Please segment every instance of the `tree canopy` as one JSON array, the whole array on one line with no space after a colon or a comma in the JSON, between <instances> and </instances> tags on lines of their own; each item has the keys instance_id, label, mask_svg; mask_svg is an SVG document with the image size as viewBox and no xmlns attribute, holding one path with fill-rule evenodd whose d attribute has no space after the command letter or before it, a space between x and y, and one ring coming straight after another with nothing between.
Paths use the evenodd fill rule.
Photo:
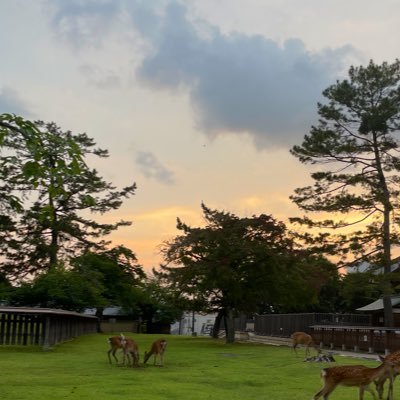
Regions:
<instances>
[{"instance_id":1,"label":"tree canopy","mask_svg":"<svg viewBox=\"0 0 400 400\"><path fill-rule=\"evenodd\" d=\"M319 235L320 243L324 245L324 249L342 257L342 262L348 262L348 256L353 255L351 261L365 260L383 266L387 278L384 283L385 325L392 326L393 320L390 298L391 291L390 274L393 247L399 244L399 178L400 165L398 136L400 125L400 61L396 60L393 64L385 63L378 65L372 61L365 67L350 67L349 78L337 82L326 89L323 94L327 101L318 105L319 125L313 126L301 145L294 146L291 151L303 164L319 165L319 170L311 174L314 184L296 189L292 199L299 207L307 212L317 212L323 217L312 220L307 216L296 220L311 227L332 228L337 230L337 235ZM329 213L325 219L321 213Z\"/></svg>"},{"instance_id":2,"label":"tree canopy","mask_svg":"<svg viewBox=\"0 0 400 400\"><path fill-rule=\"evenodd\" d=\"M114 223L100 223L89 217L88 212L101 214L119 208L124 200L134 194L136 187L134 183L120 190L104 180L95 169L91 169L86 162L88 155L99 157L108 157L108 151L96 147L95 142L84 133L76 134L69 131L64 132L54 123L46 123L39 121L31 124L20 118L4 114L0 118L0 203L0 234L3 240L0 249L2 257L1 270L10 277L22 277L40 272L85 252L95 250L104 251L109 244L103 237L122 226L131 225L127 220Z\"/></svg>"},{"instance_id":3,"label":"tree canopy","mask_svg":"<svg viewBox=\"0 0 400 400\"><path fill-rule=\"evenodd\" d=\"M167 264L162 267L159 273L170 286L176 288L197 310L218 312L220 317L226 318L227 341L234 341L233 317L239 312L255 312L268 309L290 307L294 308L299 304L308 304L316 301L318 290L327 278L323 272L327 261L309 254L303 250L297 249L293 239L288 232L284 224L265 214L250 217L240 218L231 213L210 209L202 203L202 208L206 227L191 227L178 218L177 227L182 233L164 245L163 252Z\"/></svg>"}]
</instances>

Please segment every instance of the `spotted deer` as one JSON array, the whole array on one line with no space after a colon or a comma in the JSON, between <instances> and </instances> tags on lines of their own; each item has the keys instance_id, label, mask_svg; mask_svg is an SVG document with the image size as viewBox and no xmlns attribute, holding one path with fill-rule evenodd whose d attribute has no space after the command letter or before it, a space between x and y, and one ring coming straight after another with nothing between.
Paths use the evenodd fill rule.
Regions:
<instances>
[{"instance_id":1,"label":"spotted deer","mask_svg":"<svg viewBox=\"0 0 400 400\"><path fill-rule=\"evenodd\" d=\"M314 395L313 400L318 400L321 396L325 400L327 400L335 388L340 385L347 386L359 387L359 400L364 400L364 391L368 391L375 398L375 392L370 388L370 384L385 375L392 377L394 373L394 365L390 362L385 361L375 368L371 368L361 365L350 365L325 368L321 370L321 375L324 385L322 389ZM392 386L391 384L389 391L389 399L393 400Z\"/></svg>"},{"instance_id":2,"label":"spotted deer","mask_svg":"<svg viewBox=\"0 0 400 400\"><path fill-rule=\"evenodd\" d=\"M161 338L153 342L152 344L149 352L146 351L144 357L144 364L147 364L146 363L153 354L154 358L154 365L156 365L157 356L161 357L160 358L160 366L163 366L163 356L166 348L167 342L165 339Z\"/></svg>"},{"instance_id":3,"label":"spotted deer","mask_svg":"<svg viewBox=\"0 0 400 400\"><path fill-rule=\"evenodd\" d=\"M310 352L309 348L311 347L315 348L318 353L319 353L319 351L316 347L313 341L313 338L308 334L304 332L295 332L291 335L292 343L292 347L297 357L297 346L300 344L305 346L305 350L306 356L309 356Z\"/></svg>"},{"instance_id":4,"label":"spotted deer","mask_svg":"<svg viewBox=\"0 0 400 400\"><path fill-rule=\"evenodd\" d=\"M137 343L132 339L126 338L123 350L124 350L124 364L125 362L125 357L127 357L128 361L128 362L132 367L139 366L139 349Z\"/></svg>"},{"instance_id":5,"label":"spotted deer","mask_svg":"<svg viewBox=\"0 0 400 400\"><path fill-rule=\"evenodd\" d=\"M389 380L389 390L394 381L395 377L397 376L399 371L398 370L400 367L400 350L398 350L384 357L380 356L379 357L382 362L390 362L394 365L395 369L393 376L391 377L390 374L383 374L382 376L375 380L375 386L378 393L379 399L381 400L383 399L384 387L386 380ZM389 398L389 393L388 395L388 400ZM390 381L391 379L392 378L392 381Z\"/></svg>"},{"instance_id":6,"label":"spotted deer","mask_svg":"<svg viewBox=\"0 0 400 400\"><path fill-rule=\"evenodd\" d=\"M118 362L116 355L117 350L121 349L123 352L123 364L125 364L126 357L128 360L128 364L134 366L138 366L139 362L139 350L137 345L135 341L129 338L126 338L122 333L118 336L111 337L107 340L110 345L110 348L107 353L110 365L112 363L111 356L112 354L117 364Z\"/></svg>"},{"instance_id":7,"label":"spotted deer","mask_svg":"<svg viewBox=\"0 0 400 400\"><path fill-rule=\"evenodd\" d=\"M112 355L116 362L117 363L118 363L118 359L116 355L117 350L121 349L123 352L123 350L125 343L125 336L122 334L118 335L120 336L115 336L108 338L108 342L110 346L110 348L107 353L110 365L112 363L111 356Z\"/></svg>"}]
</instances>

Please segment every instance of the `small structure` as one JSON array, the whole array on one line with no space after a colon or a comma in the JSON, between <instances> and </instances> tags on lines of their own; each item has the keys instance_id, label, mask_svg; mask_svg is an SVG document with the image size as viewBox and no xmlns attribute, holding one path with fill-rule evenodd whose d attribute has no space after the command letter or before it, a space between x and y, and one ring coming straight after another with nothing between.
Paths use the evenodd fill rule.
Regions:
<instances>
[{"instance_id":1,"label":"small structure","mask_svg":"<svg viewBox=\"0 0 400 400\"><path fill-rule=\"evenodd\" d=\"M215 320L217 314L204 314L189 312L185 312L180 320L171 325L171 334L186 335L200 336L204 336L211 335Z\"/></svg>"},{"instance_id":2,"label":"small structure","mask_svg":"<svg viewBox=\"0 0 400 400\"><path fill-rule=\"evenodd\" d=\"M0 345L41 345L45 351L56 344L84 334L92 333L96 333L97 329L97 318L95 317L64 310L32 307L0 307Z\"/></svg>"},{"instance_id":3,"label":"small structure","mask_svg":"<svg viewBox=\"0 0 400 400\"><path fill-rule=\"evenodd\" d=\"M381 298L373 302L355 310L357 311L370 313L372 316L372 325L377 326L384 326L384 310L383 299ZM393 309L394 327L400 327L400 295L394 295L390 297Z\"/></svg>"},{"instance_id":4,"label":"small structure","mask_svg":"<svg viewBox=\"0 0 400 400\"><path fill-rule=\"evenodd\" d=\"M138 322L132 318L132 316L125 310L122 307L112 306L104 308L102 312L102 316L100 320L100 331L105 333L122 332L138 332ZM97 309L95 308L85 309L84 314L94 316L96 315Z\"/></svg>"}]
</instances>

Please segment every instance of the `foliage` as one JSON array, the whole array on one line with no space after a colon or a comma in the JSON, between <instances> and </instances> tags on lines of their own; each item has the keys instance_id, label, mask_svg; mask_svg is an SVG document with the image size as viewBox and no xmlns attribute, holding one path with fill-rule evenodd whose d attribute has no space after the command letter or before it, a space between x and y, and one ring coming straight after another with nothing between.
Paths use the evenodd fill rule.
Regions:
<instances>
[{"instance_id":1,"label":"foliage","mask_svg":"<svg viewBox=\"0 0 400 400\"><path fill-rule=\"evenodd\" d=\"M153 276L146 279L146 280L143 286L143 291L144 295L139 305L141 317L146 324L147 328L147 332L152 331L153 324L165 324L163 323L171 324L178 320L181 317L182 313L187 308L182 308L175 290L172 290L163 284L162 280L158 278L156 271L153 270Z\"/></svg>"},{"instance_id":2,"label":"foliage","mask_svg":"<svg viewBox=\"0 0 400 400\"><path fill-rule=\"evenodd\" d=\"M202 208L206 225L202 228L193 228L178 219L177 228L183 233L164 245L163 252L167 265L162 266L160 276L168 283L170 288L180 290L180 296L193 305L192 310L215 311L232 323L233 318L238 312L249 313L258 311L262 308L280 308L297 306L315 302L319 287L326 279L323 275L325 260L309 255L305 250L297 250L293 239L288 233L284 224L267 215L240 218L232 214L211 209L202 204ZM228 341L232 341L233 327L226 326Z\"/></svg>"},{"instance_id":3,"label":"foliage","mask_svg":"<svg viewBox=\"0 0 400 400\"><path fill-rule=\"evenodd\" d=\"M295 220L310 227L341 229L336 236L321 234L317 239L323 250L342 256L341 262L346 262L350 254L357 260L369 261L383 265L386 274L390 272L392 248L399 244L399 202L400 166L398 133L400 126L400 61L396 60L393 64L384 63L377 65L372 61L365 67L350 67L348 80L338 81L326 89L323 94L327 100L327 104L318 104L319 124L313 127L300 146L294 146L291 152L303 163L321 166L319 170L310 174L314 181L314 185L296 189L292 199L300 208L308 212L328 213L328 218L320 220L312 220L307 217ZM391 291L390 284L387 279L384 283L386 325L391 326L393 322L389 296ZM340 219L340 215L350 215L350 217Z\"/></svg>"},{"instance_id":4,"label":"foliage","mask_svg":"<svg viewBox=\"0 0 400 400\"><path fill-rule=\"evenodd\" d=\"M16 230L16 217L23 209L21 195L14 194L13 185L5 181L1 178L8 175L9 171L6 165L6 160L12 165L16 157L12 158L6 151L4 156L2 149L8 136L12 135L16 141L20 141L25 140L26 148L33 153L35 158L40 157L40 152L38 144L40 132L34 124L29 121L25 120L21 117L9 114L0 114L0 153L1 159L0 165L0 254L4 254L10 249L15 249L17 245L14 235Z\"/></svg>"},{"instance_id":5,"label":"foliage","mask_svg":"<svg viewBox=\"0 0 400 400\"><path fill-rule=\"evenodd\" d=\"M0 397L4 399L36 400L47 399L60 399L71 400L76 399L119 400L123 398L139 398L143 400L162 400L169 398L184 400L224 399L239 400L246 398L257 400L271 399L276 400L284 400L294 398L301 400L309 400L321 387L320 370L330 364L312 363L304 363L302 357L295 357L292 350L287 347L250 343L225 344L220 340L216 341L209 338L195 338L170 335L166 338L168 342L163 368L155 367L150 363L135 369L108 364L106 353L108 349L106 340L109 335L98 334L83 336L58 346L45 354L40 349L0 346L3 384L0 388ZM138 344L142 362L144 352L159 335L133 335L125 332L125 336L132 337ZM335 390L332 398L347 400L354 399L357 395L357 388L341 388ZM378 366L377 361L340 357L340 364L362 364L372 367ZM398 398L400 391L400 385L394 384L394 397Z\"/></svg>"},{"instance_id":6,"label":"foliage","mask_svg":"<svg viewBox=\"0 0 400 400\"><path fill-rule=\"evenodd\" d=\"M343 299L344 307L344 312L353 312L357 309L371 303L381 297L382 293L380 282L380 277L372 272L352 272L343 276L341 284L341 295Z\"/></svg>"},{"instance_id":7,"label":"foliage","mask_svg":"<svg viewBox=\"0 0 400 400\"><path fill-rule=\"evenodd\" d=\"M8 299L9 304L15 306L25 306L62 309L67 310L81 312L86 308L101 301L99 288L84 279L78 275L61 267L53 267L52 269L35 277L31 282L24 282L19 286L14 288Z\"/></svg>"},{"instance_id":8,"label":"foliage","mask_svg":"<svg viewBox=\"0 0 400 400\"><path fill-rule=\"evenodd\" d=\"M100 314L104 307L112 305L120 306L131 312L138 311L137 304L142 297L141 284L145 276L144 272L131 251L123 247L118 247L98 254L87 253L72 260L72 268L67 269L63 266L57 266L37 276L30 282L26 282L13 289L8 297L9 304L19 306L35 306L62 309L81 312L85 309L94 307L99 309Z\"/></svg>"},{"instance_id":9,"label":"foliage","mask_svg":"<svg viewBox=\"0 0 400 400\"><path fill-rule=\"evenodd\" d=\"M72 271L87 282L95 285L100 289L101 301L90 306L99 308L100 310L102 306L117 305L132 313L138 312L138 303L143 297L143 291L142 286L146 276L141 266L137 263L137 259L134 253L123 246L118 247L99 253L88 253L76 258L72 261Z\"/></svg>"},{"instance_id":10,"label":"foliage","mask_svg":"<svg viewBox=\"0 0 400 400\"><path fill-rule=\"evenodd\" d=\"M135 184L119 190L102 178L95 169L90 169L85 160L88 156L107 157L108 151L95 147L95 142L84 133L74 134L69 131L64 132L54 123L46 123L39 121L34 124L25 122L15 117L13 124L3 122L7 115L1 115L0 120L1 135L0 160L0 181L4 195L0 198L0 211L4 210L0 218L0 231L3 235L7 234L7 245L0 249L5 260L2 264L2 270L10 276L16 277L48 270L51 266L68 261L70 257L90 250L103 251L109 243L102 238L122 226L131 225L126 220L113 223L99 223L87 216L87 212L103 214L121 207L123 198L129 198L135 191ZM11 209L11 216L5 213Z\"/></svg>"}]
</instances>

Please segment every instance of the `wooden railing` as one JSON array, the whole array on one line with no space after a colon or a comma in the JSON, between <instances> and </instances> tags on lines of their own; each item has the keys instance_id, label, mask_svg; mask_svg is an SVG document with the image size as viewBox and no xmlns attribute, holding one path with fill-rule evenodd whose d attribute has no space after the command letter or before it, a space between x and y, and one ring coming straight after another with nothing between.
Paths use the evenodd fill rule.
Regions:
<instances>
[{"instance_id":1,"label":"wooden railing","mask_svg":"<svg viewBox=\"0 0 400 400\"><path fill-rule=\"evenodd\" d=\"M254 332L259 335L289 337L294 331L299 331L310 332L310 326L316 325L349 326L372 326L372 322L371 315L357 314L341 314L319 313L294 313L290 314L272 314L256 315L254 318Z\"/></svg>"},{"instance_id":2,"label":"wooden railing","mask_svg":"<svg viewBox=\"0 0 400 400\"><path fill-rule=\"evenodd\" d=\"M375 352L387 354L400 349L400 328L371 327L349 326L319 325L311 325L311 334L314 338L314 342L322 348L349 350L358 352L363 351L371 353Z\"/></svg>"},{"instance_id":3,"label":"wooden railing","mask_svg":"<svg viewBox=\"0 0 400 400\"><path fill-rule=\"evenodd\" d=\"M97 330L97 318L73 312L61 310L38 308L0 307L0 345L40 345L46 350L58 343L89 333L95 333Z\"/></svg>"}]
</instances>

